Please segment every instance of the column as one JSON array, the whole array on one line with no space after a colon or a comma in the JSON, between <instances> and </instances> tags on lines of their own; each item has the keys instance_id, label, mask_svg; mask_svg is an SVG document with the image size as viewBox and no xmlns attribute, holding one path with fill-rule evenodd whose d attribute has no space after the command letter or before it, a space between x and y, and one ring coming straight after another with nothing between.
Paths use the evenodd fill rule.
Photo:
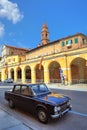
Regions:
<instances>
[{"instance_id":1,"label":"column","mask_svg":"<svg viewBox=\"0 0 87 130\"><path fill-rule=\"evenodd\" d=\"M23 66L22 69L22 83L25 83L25 71Z\"/></svg>"},{"instance_id":2,"label":"column","mask_svg":"<svg viewBox=\"0 0 87 130\"><path fill-rule=\"evenodd\" d=\"M68 68L68 84L71 84L72 83L71 72L71 68Z\"/></svg>"},{"instance_id":3,"label":"column","mask_svg":"<svg viewBox=\"0 0 87 130\"><path fill-rule=\"evenodd\" d=\"M3 81L7 78L5 73L5 69L2 69L1 76L1 81Z\"/></svg>"},{"instance_id":4,"label":"column","mask_svg":"<svg viewBox=\"0 0 87 130\"><path fill-rule=\"evenodd\" d=\"M35 69L33 67L31 70L31 81L32 83L36 83L36 76Z\"/></svg>"},{"instance_id":5,"label":"column","mask_svg":"<svg viewBox=\"0 0 87 130\"><path fill-rule=\"evenodd\" d=\"M17 82L17 70L18 69L14 68L14 82Z\"/></svg>"},{"instance_id":6,"label":"column","mask_svg":"<svg viewBox=\"0 0 87 130\"><path fill-rule=\"evenodd\" d=\"M8 78L11 78L11 73L9 68L8 73Z\"/></svg>"},{"instance_id":7,"label":"column","mask_svg":"<svg viewBox=\"0 0 87 130\"><path fill-rule=\"evenodd\" d=\"M49 71L46 67L44 70L44 82L46 83L50 83L49 72Z\"/></svg>"}]
</instances>

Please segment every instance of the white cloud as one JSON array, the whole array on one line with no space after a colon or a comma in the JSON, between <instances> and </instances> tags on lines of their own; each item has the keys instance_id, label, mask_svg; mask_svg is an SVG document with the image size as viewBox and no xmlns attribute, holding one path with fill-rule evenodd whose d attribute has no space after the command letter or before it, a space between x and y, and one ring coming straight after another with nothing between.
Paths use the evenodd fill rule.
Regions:
<instances>
[{"instance_id":1,"label":"white cloud","mask_svg":"<svg viewBox=\"0 0 87 130\"><path fill-rule=\"evenodd\" d=\"M4 25L0 23L0 36L1 38L4 34L5 29L4 31Z\"/></svg>"},{"instance_id":2,"label":"white cloud","mask_svg":"<svg viewBox=\"0 0 87 130\"><path fill-rule=\"evenodd\" d=\"M12 1L6 0L0 0L0 17L4 17L8 19L9 20L11 20L14 24L20 21L23 17L23 16L20 11L17 4L15 3L10 2Z\"/></svg>"}]
</instances>

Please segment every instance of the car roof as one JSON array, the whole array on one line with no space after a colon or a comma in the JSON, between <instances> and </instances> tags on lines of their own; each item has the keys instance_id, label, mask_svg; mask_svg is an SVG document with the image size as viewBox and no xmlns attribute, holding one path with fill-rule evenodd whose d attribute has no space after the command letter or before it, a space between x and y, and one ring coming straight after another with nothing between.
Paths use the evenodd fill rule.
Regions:
<instances>
[{"instance_id":1,"label":"car roof","mask_svg":"<svg viewBox=\"0 0 87 130\"><path fill-rule=\"evenodd\" d=\"M24 84L20 83L18 84L14 84L14 86L20 85L21 86L25 85L26 86L30 86L35 85L46 84L44 83L39 83L31 84L33 83L29 84Z\"/></svg>"}]
</instances>

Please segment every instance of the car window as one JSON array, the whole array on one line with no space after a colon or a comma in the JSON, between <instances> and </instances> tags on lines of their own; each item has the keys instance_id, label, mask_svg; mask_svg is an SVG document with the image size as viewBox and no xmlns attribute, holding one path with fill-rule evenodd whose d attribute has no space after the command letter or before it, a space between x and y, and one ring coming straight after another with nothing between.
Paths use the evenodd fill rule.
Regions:
<instances>
[{"instance_id":1,"label":"car window","mask_svg":"<svg viewBox=\"0 0 87 130\"><path fill-rule=\"evenodd\" d=\"M40 91L43 92L47 92L48 90L48 89L44 84L40 84Z\"/></svg>"},{"instance_id":2,"label":"car window","mask_svg":"<svg viewBox=\"0 0 87 130\"><path fill-rule=\"evenodd\" d=\"M21 90L21 94L29 96L33 96L33 93L30 87L28 86L24 86L26 85L22 86Z\"/></svg>"},{"instance_id":3,"label":"car window","mask_svg":"<svg viewBox=\"0 0 87 130\"><path fill-rule=\"evenodd\" d=\"M29 95L29 87L27 86L22 86L21 90L21 94L25 95Z\"/></svg>"},{"instance_id":4,"label":"car window","mask_svg":"<svg viewBox=\"0 0 87 130\"><path fill-rule=\"evenodd\" d=\"M49 90L46 86L45 84L35 84L37 85L33 85L32 88L34 92L36 95L42 93L50 91Z\"/></svg>"},{"instance_id":5,"label":"car window","mask_svg":"<svg viewBox=\"0 0 87 130\"><path fill-rule=\"evenodd\" d=\"M14 91L16 93L20 93L20 85L16 85L18 86L15 86Z\"/></svg>"}]
</instances>

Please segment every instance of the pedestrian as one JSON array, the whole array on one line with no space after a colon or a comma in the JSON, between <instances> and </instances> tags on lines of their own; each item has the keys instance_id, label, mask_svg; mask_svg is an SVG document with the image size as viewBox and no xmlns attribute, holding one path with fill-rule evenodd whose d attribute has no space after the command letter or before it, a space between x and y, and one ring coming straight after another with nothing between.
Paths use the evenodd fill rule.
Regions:
<instances>
[{"instance_id":1,"label":"pedestrian","mask_svg":"<svg viewBox=\"0 0 87 130\"><path fill-rule=\"evenodd\" d=\"M65 78L63 74L61 77L62 84L65 84Z\"/></svg>"}]
</instances>

